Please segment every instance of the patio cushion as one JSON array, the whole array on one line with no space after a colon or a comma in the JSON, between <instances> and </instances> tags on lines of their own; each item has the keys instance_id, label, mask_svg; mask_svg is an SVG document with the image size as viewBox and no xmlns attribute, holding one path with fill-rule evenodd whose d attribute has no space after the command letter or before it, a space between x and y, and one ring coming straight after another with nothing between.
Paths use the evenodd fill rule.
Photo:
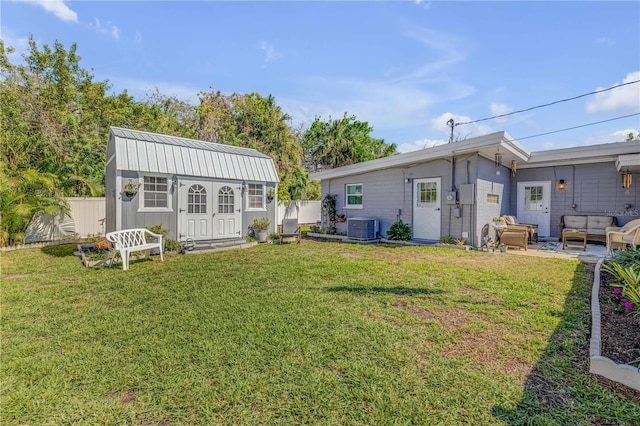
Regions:
<instances>
[{"instance_id":1,"label":"patio cushion","mask_svg":"<svg viewBox=\"0 0 640 426\"><path fill-rule=\"evenodd\" d=\"M518 224L518 223L515 217L511 215L503 215L502 217L505 221L505 223L509 225L513 225Z\"/></svg>"},{"instance_id":2,"label":"patio cushion","mask_svg":"<svg viewBox=\"0 0 640 426\"><path fill-rule=\"evenodd\" d=\"M606 235L606 230L602 228L587 228L587 234L592 235L602 235L602 236Z\"/></svg>"},{"instance_id":3,"label":"patio cushion","mask_svg":"<svg viewBox=\"0 0 640 426\"><path fill-rule=\"evenodd\" d=\"M578 216L564 215L564 227L571 229L587 229L587 216Z\"/></svg>"},{"instance_id":4,"label":"patio cushion","mask_svg":"<svg viewBox=\"0 0 640 426\"><path fill-rule=\"evenodd\" d=\"M587 216L587 226L586 226L588 230L600 230L604 231L606 227L613 225L613 217L603 216ZM566 224L566 218L565 221Z\"/></svg>"}]
</instances>

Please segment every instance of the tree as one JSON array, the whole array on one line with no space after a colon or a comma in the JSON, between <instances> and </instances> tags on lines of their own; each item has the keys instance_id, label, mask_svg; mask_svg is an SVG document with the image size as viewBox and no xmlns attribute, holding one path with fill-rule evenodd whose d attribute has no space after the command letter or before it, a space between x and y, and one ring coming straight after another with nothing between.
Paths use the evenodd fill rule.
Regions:
<instances>
[{"instance_id":1,"label":"tree","mask_svg":"<svg viewBox=\"0 0 640 426\"><path fill-rule=\"evenodd\" d=\"M0 170L0 246L21 243L24 238L24 234L35 213L42 211L49 214L68 213L68 206L61 195L56 176L50 173L41 173L33 169L27 169L8 176L4 171Z\"/></svg>"},{"instance_id":2,"label":"tree","mask_svg":"<svg viewBox=\"0 0 640 426\"><path fill-rule=\"evenodd\" d=\"M640 131L638 131L634 136L634 132L632 131L633 132L629 132L625 141L635 141L640 140Z\"/></svg>"},{"instance_id":3,"label":"tree","mask_svg":"<svg viewBox=\"0 0 640 426\"><path fill-rule=\"evenodd\" d=\"M366 122L358 121L355 116L349 116L345 113L341 119L322 121L318 116L306 132L303 138L302 145L304 153L305 164L309 170L314 171L321 169L333 168L384 157L395 154L397 146L393 143L388 145L383 139L375 139L369 135L374 129Z\"/></svg>"},{"instance_id":4,"label":"tree","mask_svg":"<svg viewBox=\"0 0 640 426\"><path fill-rule=\"evenodd\" d=\"M275 98L271 95L264 97L257 93L224 95L220 91L200 94L200 104L196 109L199 115L199 139L255 149L270 156L274 161L281 181L278 192L278 198L284 202L296 199L311 199L320 195L316 184L308 179L308 173L302 164L302 148L295 134L289 126L290 117L277 104Z\"/></svg>"}]
</instances>

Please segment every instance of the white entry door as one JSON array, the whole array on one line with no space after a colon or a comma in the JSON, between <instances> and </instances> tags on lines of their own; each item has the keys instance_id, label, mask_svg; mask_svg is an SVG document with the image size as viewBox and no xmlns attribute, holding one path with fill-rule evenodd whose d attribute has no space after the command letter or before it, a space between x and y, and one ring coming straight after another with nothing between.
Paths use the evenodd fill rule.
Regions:
<instances>
[{"instance_id":1,"label":"white entry door","mask_svg":"<svg viewBox=\"0 0 640 426\"><path fill-rule=\"evenodd\" d=\"M550 211L551 181L532 181L530 182L518 182L517 187L517 218L520 223L529 223L538 225L538 234L542 237L548 237L550 234Z\"/></svg>"},{"instance_id":2,"label":"white entry door","mask_svg":"<svg viewBox=\"0 0 640 426\"><path fill-rule=\"evenodd\" d=\"M441 178L430 178L414 179L413 190L413 238L419 239L438 240L441 235Z\"/></svg>"},{"instance_id":3,"label":"white entry door","mask_svg":"<svg viewBox=\"0 0 640 426\"><path fill-rule=\"evenodd\" d=\"M212 219L213 215L212 190L212 183L208 181L184 179L180 181L179 203L180 227L180 240L188 238L195 240L210 240L212 237Z\"/></svg>"},{"instance_id":4,"label":"white entry door","mask_svg":"<svg viewBox=\"0 0 640 426\"><path fill-rule=\"evenodd\" d=\"M241 236L241 223L242 219L241 208L242 204L241 193L241 188L238 183L224 182L213 182L214 201L213 224L213 239L236 238Z\"/></svg>"}]
</instances>

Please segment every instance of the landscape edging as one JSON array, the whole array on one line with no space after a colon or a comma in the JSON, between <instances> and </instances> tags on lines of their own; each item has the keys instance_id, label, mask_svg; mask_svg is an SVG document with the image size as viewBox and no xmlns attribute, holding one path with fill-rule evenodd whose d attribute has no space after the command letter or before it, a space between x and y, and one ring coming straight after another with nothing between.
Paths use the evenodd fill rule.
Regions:
<instances>
[{"instance_id":1,"label":"landscape edging","mask_svg":"<svg viewBox=\"0 0 640 426\"><path fill-rule=\"evenodd\" d=\"M633 389L640 390L640 372L637 368L627 365L617 364L610 359L601 355L601 316L599 299L600 277L600 268L605 259L601 258L596 265L594 273L594 281L592 289L591 300L592 326L590 344L590 373L599 375L608 379L627 386Z\"/></svg>"}]
</instances>

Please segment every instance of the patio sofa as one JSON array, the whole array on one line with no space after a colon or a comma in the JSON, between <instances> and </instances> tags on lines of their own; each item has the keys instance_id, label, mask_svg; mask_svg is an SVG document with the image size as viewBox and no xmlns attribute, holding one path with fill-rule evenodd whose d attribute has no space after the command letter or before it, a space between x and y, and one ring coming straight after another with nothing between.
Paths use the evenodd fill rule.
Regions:
<instances>
[{"instance_id":1,"label":"patio sofa","mask_svg":"<svg viewBox=\"0 0 640 426\"><path fill-rule=\"evenodd\" d=\"M615 216L593 215L565 215L561 217L560 226L560 235L562 235L563 230L567 229L570 230L576 229L587 234L587 241L606 243L606 233L607 227L617 226L617 219Z\"/></svg>"}]
</instances>

